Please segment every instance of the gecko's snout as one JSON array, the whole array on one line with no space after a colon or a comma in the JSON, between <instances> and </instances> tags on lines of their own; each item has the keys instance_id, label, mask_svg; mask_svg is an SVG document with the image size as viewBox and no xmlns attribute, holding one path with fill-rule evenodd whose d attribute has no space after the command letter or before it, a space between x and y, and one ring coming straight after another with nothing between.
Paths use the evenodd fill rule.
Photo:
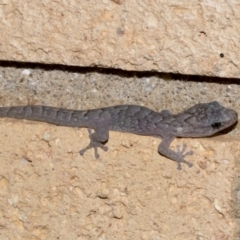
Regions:
<instances>
[{"instance_id":1,"label":"gecko's snout","mask_svg":"<svg viewBox=\"0 0 240 240\"><path fill-rule=\"evenodd\" d=\"M223 130L228 128L233 125L238 121L238 113L232 109L225 108L221 106L218 107L220 108L216 110L213 114L211 122L211 131L210 129L208 130L212 132L211 135L212 135ZM209 115L209 119L211 119L211 115Z\"/></svg>"}]
</instances>

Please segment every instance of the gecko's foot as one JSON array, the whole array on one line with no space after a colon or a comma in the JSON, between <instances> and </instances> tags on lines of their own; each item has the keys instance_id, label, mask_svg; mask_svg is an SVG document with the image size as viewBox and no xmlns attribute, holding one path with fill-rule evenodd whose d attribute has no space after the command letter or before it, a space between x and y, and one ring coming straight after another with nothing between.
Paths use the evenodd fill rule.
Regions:
<instances>
[{"instance_id":1,"label":"gecko's foot","mask_svg":"<svg viewBox=\"0 0 240 240\"><path fill-rule=\"evenodd\" d=\"M86 151L92 148L94 149L95 157L96 159L100 157L100 155L98 153L98 149L97 149L98 147L105 151L109 150L108 149L108 147L104 145L104 144L100 142L96 142L92 140L92 135L93 135L90 129L88 129L90 141L89 145L81 150L80 149L79 153L82 157Z\"/></svg>"},{"instance_id":2,"label":"gecko's foot","mask_svg":"<svg viewBox=\"0 0 240 240\"><path fill-rule=\"evenodd\" d=\"M80 149L79 153L82 157L86 151L92 148L94 148L95 158L99 158L100 156L98 153L97 147L98 148L99 146L102 150L107 151L108 149L108 147L103 145L103 144L96 142L90 142L90 144L88 146L81 150Z\"/></svg>"},{"instance_id":3,"label":"gecko's foot","mask_svg":"<svg viewBox=\"0 0 240 240\"><path fill-rule=\"evenodd\" d=\"M180 145L175 146L177 147L177 152L181 157L182 161L181 159L181 162L178 162L178 167L176 168L180 170L182 169L181 164L181 163L185 163L186 164L190 167L194 166L193 165L193 164L189 162L184 159L186 156L194 154L193 153L192 149L191 151L188 151L186 152L187 145L185 144L183 144L182 149L180 149Z\"/></svg>"}]
</instances>

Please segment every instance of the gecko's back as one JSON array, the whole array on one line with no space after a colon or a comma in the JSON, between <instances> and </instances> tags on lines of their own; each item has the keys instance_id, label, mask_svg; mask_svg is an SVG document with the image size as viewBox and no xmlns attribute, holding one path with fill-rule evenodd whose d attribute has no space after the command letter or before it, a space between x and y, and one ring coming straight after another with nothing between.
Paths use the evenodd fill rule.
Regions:
<instances>
[{"instance_id":1,"label":"gecko's back","mask_svg":"<svg viewBox=\"0 0 240 240\"><path fill-rule=\"evenodd\" d=\"M108 118L111 118L110 128L108 129L115 131L120 131L133 133L143 135L149 135L154 136L156 135L161 136L161 133L164 128L166 123L165 121L168 117L169 120L173 115L169 114L171 113L165 114L159 113L145 107L136 105L121 105L102 109L106 111L105 115L110 114Z\"/></svg>"}]
</instances>

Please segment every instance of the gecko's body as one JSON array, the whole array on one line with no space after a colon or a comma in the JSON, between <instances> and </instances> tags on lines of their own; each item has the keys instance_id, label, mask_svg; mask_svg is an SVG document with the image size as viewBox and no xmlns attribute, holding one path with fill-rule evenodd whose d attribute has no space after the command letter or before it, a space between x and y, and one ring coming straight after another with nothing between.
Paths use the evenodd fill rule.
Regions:
<instances>
[{"instance_id":1,"label":"gecko's body","mask_svg":"<svg viewBox=\"0 0 240 240\"><path fill-rule=\"evenodd\" d=\"M88 128L90 137L90 144L79 152L82 156L87 149L94 148L95 152L95 157L98 158L97 146L106 151L107 147L103 145L109 140L109 131L118 131L163 138L158 148L159 153L177 162L178 164L178 169L181 169L181 163L186 163L190 168L192 164L184 159L185 156L192 154L192 151L184 153L186 146L184 146L182 151L175 152L168 147L175 137L203 137L212 135L234 124L238 120L238 115L234 110L223 107L217 102L198 104L183 112L175 115L166 110L164 110L159 113L145 107L134 105L122 105L98 109L86 110L72 110L43 106L26 106L4 107L0 108L0 117L23 119L45 122L52 124L71 127ZM95 129L93 134L90 129Z\"/></svg>"}]
</instances>

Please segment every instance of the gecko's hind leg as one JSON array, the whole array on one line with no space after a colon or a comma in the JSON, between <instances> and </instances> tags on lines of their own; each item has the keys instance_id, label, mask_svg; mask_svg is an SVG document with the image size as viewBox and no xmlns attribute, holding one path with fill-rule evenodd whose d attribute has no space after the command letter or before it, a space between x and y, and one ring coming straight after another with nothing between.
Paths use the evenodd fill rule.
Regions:
<instances>
[{"instance_id":1,"label":"gecko's hind leg","mask_svg":"<svg viewBox=\"0 0 240 240\"><path fill-rule=\"evenodd\" d=\"M102 150L107 151L108 149L108 147L104 145L108 140L108 131L96 131L96 129L94 133L92 133L92 130L88 128L89 138L90 138L90 142L88 146L79 151L80 155L83 156L86 151L92 148L94 149L95 157L95 158L99 158L100 156L97 149L99 146Z\"/></svg>"}]
</instances>

